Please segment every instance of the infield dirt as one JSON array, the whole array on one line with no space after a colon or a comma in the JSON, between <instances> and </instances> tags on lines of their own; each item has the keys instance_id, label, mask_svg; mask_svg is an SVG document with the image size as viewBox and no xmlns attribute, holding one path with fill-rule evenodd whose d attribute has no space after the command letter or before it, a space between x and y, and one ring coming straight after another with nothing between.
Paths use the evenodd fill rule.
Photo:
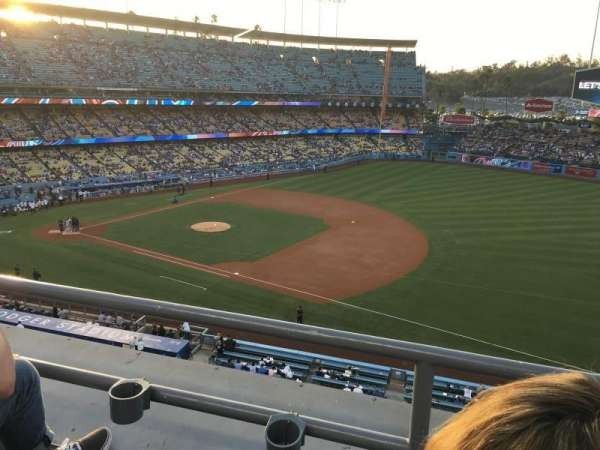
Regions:
<instances>
[{"instance_id":1,"label":"infield dirt","mask_svg":"<svg viewBox=\"0 0 600 450\"><path fill-rule=\"evenodd\" d=\"M418 267L428 255L428 242L426 236L411 223L389 212L358 202L320 195L263 188L229 192L224 196L207 198L115 218L104 223L87 225L80 236L68 238L85 238L100 244L177 265L230 278L238 281L312 301L321 302L350 298L384 286L400 278ZM324 221L329 229L254 262L230 262L214 265L204 264L101 237L109 224L166 210L185 206L196 202L232 203L314 217ZM65 237L48 234L49 228L35 231L36 238L59 239Z\"/></svg>"}]
</instances>

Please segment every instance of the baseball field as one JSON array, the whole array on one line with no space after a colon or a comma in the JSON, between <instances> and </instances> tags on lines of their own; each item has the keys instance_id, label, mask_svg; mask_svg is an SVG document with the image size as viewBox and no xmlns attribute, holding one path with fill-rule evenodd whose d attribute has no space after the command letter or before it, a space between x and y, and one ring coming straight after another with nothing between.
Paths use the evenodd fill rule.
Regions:
<instances>
[{"instance_id":1,"label":"baseball field","mask_svg":"<svg viewBox=\"0 0 600 450\"><path fill-rule=\"evenodd\" d=\"M309 323L514 358L599 370L600 327L600 184L471 167L412 162L408 163L374 163L329 173L191 190L172 205L173 193L162 193L69 205L23 216L0 219L0 271L11 274L16 264L27 277L35 266L47 281L291 320L299 304L305 309L305 323ZM82 235L69 237L50 234L59 219L77 215L82 225ZM224 224L222 232L202 232L191 228L217 231L216 222Z\"/></svg>"}]
</instances>

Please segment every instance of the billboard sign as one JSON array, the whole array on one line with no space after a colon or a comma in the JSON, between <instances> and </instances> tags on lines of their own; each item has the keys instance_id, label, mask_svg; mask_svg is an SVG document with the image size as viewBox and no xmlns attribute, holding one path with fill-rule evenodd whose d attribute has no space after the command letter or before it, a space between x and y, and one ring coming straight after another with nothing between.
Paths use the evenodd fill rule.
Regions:
<instances>
[{"instance_id":1,"label":"billboard sign","mask_svg":"<svg viewBox=\"0 0 600 450\"><path fill-rule=\"evenodd\" d=\"M525 111L530 112L538 113L553 112L554 102L549 100L538 98L534 99L528 99L525 103L524 107Z\"/></svg>"},{"instance_id":2,"label":"billboard sign","mask_svg":"<svg viewBox=\"0 0 600 450\"><path fill-rule=\"evenodd\" d=\"M597 170L593 168L580 167L576 166L567 166L565 169L565 174L571 176L589 178L596 178L597 174Z\"/></svg>"},{"instance_id":3,"label":"billboard sign","mask_svg":"<svg viewBox=\"0 0 600 450\"><path fill-rule=\"evenodd\" d=\"M600 108L591 108L588 112L588 118L600 118Z\"/></svg>"},{"instance_id":4,"label":"billboard sign","mask_svg":"<svg viewBox=\"0 0 600 450\"><path fill-rule=\"evenodd\" d=\"M461 114L447 114L442 116L441 120L442 124L446 125L463 126L471 126L475 125L475 117L471 115Z\"/></svg>"},{"instance_id":5,"label":"billboard sign","mask_svg":"<svg viewBox=\"0 0 600 450\"><path fill-rule=\"evenodd\" d=\"M595 68L593 69L581 70L576 72L574 82L572 93L572 98L590 102L600 104L600 68Z\"/></svg>"}]
</instances>

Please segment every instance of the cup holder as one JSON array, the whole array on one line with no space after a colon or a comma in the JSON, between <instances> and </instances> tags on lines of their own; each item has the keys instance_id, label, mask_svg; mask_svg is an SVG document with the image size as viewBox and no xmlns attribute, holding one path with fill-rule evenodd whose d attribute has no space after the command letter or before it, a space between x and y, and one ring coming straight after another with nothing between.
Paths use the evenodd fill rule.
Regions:
<instances>
[{"instance_id":1,"label":"cup holder","mask_svg":"<svg viewBox=\"0 0 600 450\"><path fill-rule=\"evenodd\" d=\"M146 380L140 379L125 379L114 384L108 391L110 404L110 410L111 420L116 424L123 425L132 424L142 418L144 410L150 409L150 385Z\"/></svg>"},{"instance_id":2,"label":"cup holder","mask_svg":"<svg viewBox=\"0 0 600 450\"><path fill-rule=\"evenodd\" d=\"M305 444L305 436L306 426L303 420L296 416L291 414L275 415L270 417L265 430L266 450L298 450Z\"/></svg>"}]
</instances>

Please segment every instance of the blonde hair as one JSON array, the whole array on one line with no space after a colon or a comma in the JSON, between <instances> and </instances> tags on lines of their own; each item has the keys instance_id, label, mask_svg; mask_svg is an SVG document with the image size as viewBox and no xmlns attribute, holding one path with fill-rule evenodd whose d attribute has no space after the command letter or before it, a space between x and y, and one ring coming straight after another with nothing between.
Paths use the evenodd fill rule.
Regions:
<instances>
[{"instance_id":1,"label":"blonde hair","mask_svg":"<svg viewBox=\"0 0 600 450\"><path fill-rule=\"evenodd\" d=\"M600 450L600 381L582 373L566 373L533 377L490 389L477 395L465 409L455 415L447 422L426 442L425 450Z\"/></svg>"}]
</instances>

